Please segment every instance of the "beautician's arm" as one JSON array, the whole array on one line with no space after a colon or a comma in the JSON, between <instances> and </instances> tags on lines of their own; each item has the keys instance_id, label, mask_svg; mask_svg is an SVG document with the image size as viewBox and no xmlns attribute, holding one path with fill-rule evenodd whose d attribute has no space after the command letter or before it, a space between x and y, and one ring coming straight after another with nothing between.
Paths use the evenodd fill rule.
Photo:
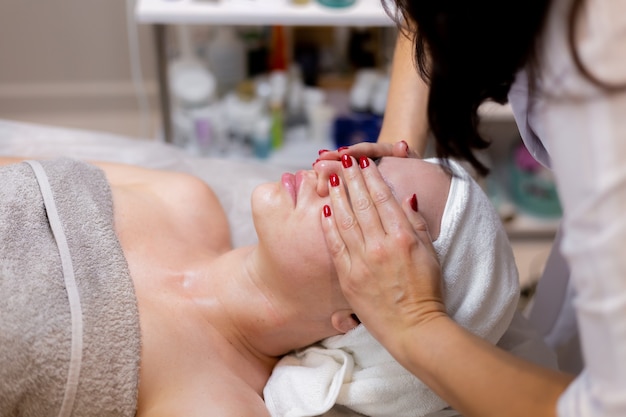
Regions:
<instances>
[{"instance_id":1,"label":"beautician's arm","mask_svg":"<svg viewBox=\"0 0 626 417\"><path fill-rule=\"evenodd\" d=\"M339 160L341 154L346 153L358 159L362 155L373 159L384 156L407 157L423 158L427 146L429 129L427 119L428 86L418 73L414 56L413 41L410 34L399 31L396 43L391 72L391 76L386 109L380 134L376 143L364 142L353 145L346 150L333 150L320 153L319 160ZM323 196L326 192L325 185L318 187L318 193ZM324 177L320 184L324 184L328 177ZM322 170L320 175L327 175L326 171Z\"/></svg>"},{"instance_id":2,"label":"beautician's arm","mask_svg":"<svg viewBox=\"0 0 626 417\"><path fill-rule=\"evenodd\" d=\"M572 376L534 365L492 345L461 327L446 314L441 288L441 270L423 217L406 201L400 206L383 180L374 163L363 169L355 164L343 170L342 180L347 186L348 192L341 186L329 186L331 201L331 216L321 216L328 246L333 258L344 294L356 313L369 330L403 366L418 377L465 417L542 417L555 417L558 398L572 380Z\"/></svg>"},{"instance_id":3,"label":"beautician's arm","mask_svg":"<svg viewBox=\"0 0 626 417\"><path fill-rule=\"evenodd\" d=\"M427 106L428 96L428 86L418 73L414 56L413 40L410 35L399 31L392 63L390 85L382 128L377 143L394 143L401 140L407 141L409 147L420 155L424 155L426 148L428 137Z\"/></svg>"},{"instance_id":4,"label":"beautician's arm","mask_svg":"<svg viewBox=\"0 0 626 417\"><path fill-rule=\"evenodd\" d=\"M573 377L523 360L486 342L460 326L448 316L441 316L414 328L407 328L399 343L389 342L386 346L396 345L389 350L401 364L425 383L464 416L473 417L505 416L510 417L552 417L556 416L556 405L559 397L573 379Z\"/></svg>"},{"instance_id":5,"label":"beautician's arm","mask_svg":"<svg viewBox=\"0 0 626 417\"><path fill-rule=\"evenodd\" d=\"M320 159L329 160L338 160L341 153L347 152L354 157L366 156L373 158L385 156L408 157L422 157L426 150L429 130L427 119L428 86L418 73L414 56L413 38L399 30L395 48L391 71L390 85L382 128L376 143L363 142L353 145L346 151L331 151L320 154Z\"/></svg>"}]
</instances>

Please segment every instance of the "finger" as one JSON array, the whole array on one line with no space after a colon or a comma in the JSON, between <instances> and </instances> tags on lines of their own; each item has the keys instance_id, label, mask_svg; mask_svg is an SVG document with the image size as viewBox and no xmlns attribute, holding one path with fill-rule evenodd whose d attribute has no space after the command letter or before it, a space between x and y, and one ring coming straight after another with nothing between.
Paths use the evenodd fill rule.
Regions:
<instances>
[{"instance_id":1,"label":"finger","mask_svg":"<svg viewBox=\"0 0 626 417\"><path fill-rule=\"evenodd\" d=\"M385 156L393 156L393 144L385 143L380 143L362 142L352 146L344 152L340 154L347 153L354 157L358 160L361 156L365 156L372 159L379 158Z\"/></svg>"},{"instance_id":2,"label":"finger","mask_svg":"<svg viewBox=\"0 0 626 417\"><path fill-rule=\"evenodd\" d=\"M347 248L340 234L335 221L335 216L332 215L332 208L328 205L324 205L322 212L322 228L328 249L336 269L339 276L346 276L349 274L351 267L351 259Z\"/></svg>"},{"instance_id":3,"label":"finger","mask_svg":"<svg viewBox=\"0 0 626 417\"><path fill-rule=\"evenodd\" d=\"M349 154L357 158L363 156L367 156L373 159L385 156L395 156L393 144L385 143L380 143L363 142L347 147L341 147L335 151L325 150L324 149L319 151L319 156L318 160L339 160L342 154Z\"/></svg>"},{"instance_id":4,"label":"finger","mask_svg":"<svg viewBox=\"0 0 626 417\"><path fill-rule=\"evenodd\" d=\"M347 248L349 254L358 253L364 248L364 238L360 224L353 210L351 200L347 194L346 187L342 184L338 175L334 173L330 175L329 186L330 204L338 232L340 236Z\"/></svg>"},{"instance_id":5,"label":"finger","mask_svg":"<svg viewBox=\"0 0 626 417\"><path fill-rule=\"evenodd\" d=\"M331 173L335 173L340 172L341 168L341 162L332 160L321 160L313 165L313 169L317 174L318 178L316 188L317 193L320 197L324 197L328 196L329 192L329 177Z\"/></svg>"},{"instance_id":6,"label":"finger","mask_svg":"<svg viewBox=\"0 0 626 417\"><path fill-rule=\"evenodd\" d=\"M400 204L396 199L392 191L383 178L377 166L368 160L366 161L361 160L360 163L362 175L365 186L369 191L370 197L374 205L377 216L385 233L391 233L403 228L410 228L411 226Z\"/></svg>"},{"instance_id":7,"label":"finger","mask_svg":"<svg viewBox=\"0 0 626 417\"><path fill-rule=\"evenodd\" d=\"M317 152L319 156L317 161L326 160L339 160L342 153L348 152L347 151L351 148L348 146L343 146L335 150L321 149Z\"/></svg>"},{"instance_id":8,"label":"finger","mask_svg":"<svg viewBox=\"0 0 626 417\"><path fill-rule=\"evenodd\" d=\"M338 150L319 149L318 153L319 155L317 161L313 164L315 165L318 161L331 160L339 160L340 155Z\"/></svg>"},{"instance_id":9,"label":"finger","mask_svg":"<svg viewBox=\"0 0 626 417\"><path fill-rule=\"evenodd\" d=\"M407 141L402 140L397 142L392 145L391 151L393 155L399 158L409 158L416 153L409 149L409 144L405 142Z\"/></svg>"},{"instance_id":10,"label":"finger","mask_svg":"<svg viewBox=\"0 0 626 417\"><path fill-rule=\"evenodd\" d=\"M363 170L353 157L349 155L342 155L342 172L345 183L345 187L348 191L351 207L365 240L376 241L383 238L384 230L376 205L373 200L371 193L367 186L363 177ZM359 160L368 165L372 162L369 158L363 157ZM391 196L391 192L387 186L387 193ZM330 189L331 197L334 191Z\"/></svg>"},{"instance_id":11,"label":"finger","mask_svg":"<svg viewBox=\"0 0 626 417\"><path fill-rule=\"evenodd\" d=\"M432 239L425 219L419 210L419 201L415 193L413 196L408 198L403 202L402 207L407 219L413 230L421 241L427 246L431 247L433 251Z\"/></svg>"}]
</instances>

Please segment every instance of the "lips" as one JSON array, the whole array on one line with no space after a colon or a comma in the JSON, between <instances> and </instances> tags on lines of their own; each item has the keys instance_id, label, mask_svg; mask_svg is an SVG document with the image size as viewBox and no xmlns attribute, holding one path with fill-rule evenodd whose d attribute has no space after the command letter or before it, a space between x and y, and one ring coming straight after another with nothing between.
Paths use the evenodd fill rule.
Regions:
<instances>
[{"instance_id":1,"label":"lips","mask_svg":"<svg viewBox=\"0 0 626 417\"><path fill-rule=\"evenodd\" d=\"M292 197L295 205L297 200L297 195L300 189L302 183L304 179L304 171L298 171L295 175L290 173L284 173L281 178L281 182L287 191Z\"/></svg>"},{"instance_id":2,"label":"lips","mask_svg":"<svg viewBox=\"0 0 626 417\"><path fill-rule=\"evenodd\" d=\"M296 176L290 173L284 173L281 178L281 182L285 188L287 192L291 195L295 205L297 198L297 183Z\"/></svg>"}]
</instances>

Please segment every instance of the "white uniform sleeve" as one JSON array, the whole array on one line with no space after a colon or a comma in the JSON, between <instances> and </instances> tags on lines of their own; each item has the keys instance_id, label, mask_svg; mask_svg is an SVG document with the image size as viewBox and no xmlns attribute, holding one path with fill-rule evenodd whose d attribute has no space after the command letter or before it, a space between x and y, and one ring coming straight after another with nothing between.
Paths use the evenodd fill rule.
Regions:
<instances>
[{"instance_id":1,"label":"white uniform sleeve","mask_svg":"<svg viewBox=\"0 0 626 417\"><path fill-rule=\"evenodd\" d=\"M567 11L570 0L558 0L549 21L544 53L545 75L541 87L544 103L542 114L545 136L542 140L550 156L564 210L562 250L570 265L572 283L576 292L574 300L586 368L560 398L557 411L561 417L609 417L626 416L626 88L608 93L586 80L575 67L570 57L566 39ZM610 83L626 83L626 0L587 0L579 23L577 41L582 60L595 76Z\"/></svg>"}]
</instances>

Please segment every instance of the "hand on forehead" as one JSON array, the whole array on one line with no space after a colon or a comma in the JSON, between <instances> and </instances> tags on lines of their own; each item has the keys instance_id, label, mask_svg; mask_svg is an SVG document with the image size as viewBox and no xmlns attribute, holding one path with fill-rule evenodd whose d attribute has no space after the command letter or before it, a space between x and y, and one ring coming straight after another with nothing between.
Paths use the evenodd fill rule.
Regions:
<instances>
[{"instance_id":1,"label":"hand on forehead","mask_svg":"<svg viewBox=\"0 0 626 417\"><path fill-rule=\"evenodd\" d=\"M313 165L313 169L318 175L317 192L321 197L325 197L329 195L328 184L329 176L334 173L338 175L342 178L341 161L337 160L319 160ZM378 165L382 158L378 157L373 159L363 156L358 157L353 157L352 162L361 165L362 167L370 165ZM393 160L397 158L389 158ZM382 177L385 177L384 173Z\"/></svg>"}]
</instances>

